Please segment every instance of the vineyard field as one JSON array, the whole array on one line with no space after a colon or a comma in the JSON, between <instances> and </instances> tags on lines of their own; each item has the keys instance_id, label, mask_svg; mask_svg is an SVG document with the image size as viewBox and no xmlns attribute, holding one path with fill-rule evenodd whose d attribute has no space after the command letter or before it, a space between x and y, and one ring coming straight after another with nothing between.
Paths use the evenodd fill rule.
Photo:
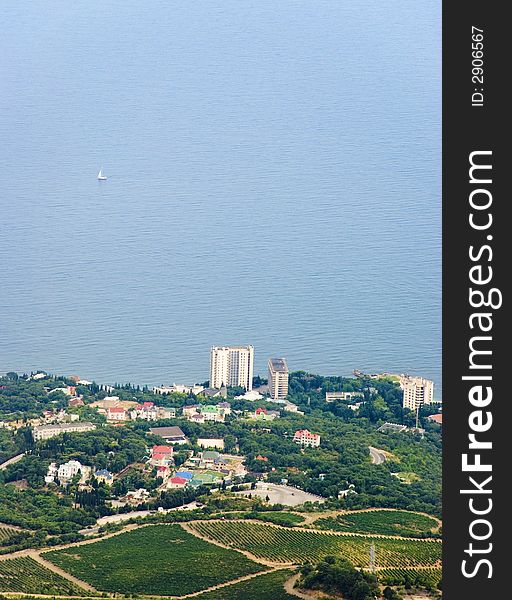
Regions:
<instances>
[{"instance_id":1,"label":"vineyard field","mask_svg":"<svg viewBox=\"0 0 512 600\"><path fill-rule=\"evenodd\" d=\"M315 522L316 527L335 531L357 533L364 533L410 537L426 536L438 529L438 523L435 519L425 515L399 510L377 510L373 511L363 511L351 513L320 519Z\"/></svg>"},{"instance_id":2,"label":"vineyard field","mask_svg":"<svg viewBox=\"0 0 512 600\"><path fill-rule=\"evenodd\" d=\"M317 532L304 531L297 528L284 528L240 521L198 521L189 525L201 535L230 547L248 551L257 557L279 563L299 563L318 560L327 555L334 555L346 558L357 567L363 568L368 566L371 544L375 546L376 566L381 567L437 566L441 558L441 542L382 538L375 538L346 535L342 536L327 532Z\"/></svg>"},{"instance_id":3,"label":"vineyard field","mask_svg":"<svg viewBox=\"0 0 512 600\"><path fill-rule=\"evenodd\" d=\"M18 530L3 524L0 524L0 546L2 546L5 541Z\"/></svg>"},{"instance_id":4,"label":"vineyard field","mask_svg":"<svg viewBox=\"0 0 512 600\"><path fill-rule=\"evenodd\" d=\"M260 575L252 579L209 592L206 592L196 597L197 600L260 600L264 599L281 600L293 600L297 597L289 594L284 590L284 582L292 575L291 571L284 569L265 574Z\"/></svg>"},{"instance_id":5,"label":"vineyard field","mask_svg":"<svg viewBox=\"0 0 512 600\"><path fill-rule=\"evenodd\" d=\"M47 594L68 594L78 596L82 596L89 595L89 593L76 586L71 582L47 569L31 558L29 557L17 557L12 559L0 560L0 592L13 592Z\"/></svg>"},{"instance_id":6,"label":"vineyard field","mask_svg":"<svg viewBox=\"0 0 512 600\"><path fill-rule=\"evenodd\" d=\"M95 543L44 553L44 557L102 592L139 593L161 595L182 595L200 591L217 584L226 582L238 577L262 571L264 567L248 559L239 553L210 544L185 531L178 525L156 525L139 528Z\"/></svg>"}]
</instances>

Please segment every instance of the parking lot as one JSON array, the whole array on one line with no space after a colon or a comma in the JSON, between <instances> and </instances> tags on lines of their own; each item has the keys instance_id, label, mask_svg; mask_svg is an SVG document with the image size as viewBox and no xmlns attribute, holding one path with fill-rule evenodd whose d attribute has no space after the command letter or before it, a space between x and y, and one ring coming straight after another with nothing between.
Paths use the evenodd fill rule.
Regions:
<instances>
[{"instance_id":1,"label":"parking lot","mask_svg":"<svg viewBox=\"0 0 512 600\"><path fill-rule=\"evenodd\" d=\"M255 490L248 489L237 493L244 495L260 496L264 499L268 496L270 504L280 504L291 507L300 505L306 502L324 502L325 499L310 493L288 486L262 482L258 482Z\"/></svg>"}]
</instances>

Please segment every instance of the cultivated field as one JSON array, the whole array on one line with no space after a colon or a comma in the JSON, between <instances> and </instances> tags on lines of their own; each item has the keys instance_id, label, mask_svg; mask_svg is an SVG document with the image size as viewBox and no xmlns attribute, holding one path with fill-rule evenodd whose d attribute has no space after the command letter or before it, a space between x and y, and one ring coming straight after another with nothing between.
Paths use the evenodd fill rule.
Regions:
<instances>
[{"instance_id":1,"label":"cultivated field","mask_svg":"<svg viewBox=\"0 0 512 600\"><path fill-rule=\"evenodd\" d=\"M192 529L207 538L221 543L229 547L248 551L256 557L278 563L299 563L318 560L327 555L342 556L361 569L369 566L370 548L373 542L375 548L375 559L377 567L437 566L441 559L441 543L433 541L407 540L394 538L375 538L346 535L338 535L334 533L305 531L295 528L284 528L262 524L239 521L201 521L188 524Z\"/></svg>"},{"instance_id":2,"label":"cultivated field","mask_svg":"<svg viewBox=\"0 0 512 600\"><path fill-rule=\"evenodd\" d=\"M373 510L350 513L321 519L314 522L316 527L343 532L363 533L401 536L405 537L427 535L435 531L438 527L438 521L428 516L412 512L397 510Z\"/></svg>"},{"instance_id":3,"label":"cultivated field","mask_svg":"<svg viewBox=\"0 0 512 600\"><path fill-rule=\"evenodd\" d=\"M235 584L213 591L204 593L196 597L197 600L262 600L266 599L279 600L296 600L296 596L293 596L287 593L284 588L284 583L292 574L290 570L286 569L283 569L266 574L263 574L249 580Z\"/></svg>"},{"instance_id":4,"label":"cultivated field","mask_svg":"<svg viewBox=\"0 0 512 600\"><path fill-rule=\"evenodd\" d=\"M68 594L78 596L90 595L89 593L79 588L59 575L50 571L31 558L26 556L3 560L0 560L0 592L16 592L44 594Z\"/></svg>"},{"instance_id":5,"label":"cultivated field","mask_svg":"<svg viewBox=\"0 0 512 600\"><path fill-rule=\"evenodd\" d=\"M178 596L195 592L265 569L262 565L257 564L239 553L210 544L186 532L178 525L156 525L139 528L98 542L45 553L44 557L100 591Z\"/></svg>"}]
</instances>

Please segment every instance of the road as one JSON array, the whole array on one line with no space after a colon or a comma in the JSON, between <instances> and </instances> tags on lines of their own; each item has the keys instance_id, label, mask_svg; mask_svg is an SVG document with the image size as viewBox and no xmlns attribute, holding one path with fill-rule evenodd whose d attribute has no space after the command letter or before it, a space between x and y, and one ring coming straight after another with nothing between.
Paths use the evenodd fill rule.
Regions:
<instances>
[{"instance_id":1,"label":"road","mask_svg":"<svg viewBox=\"0 0 512 600\"><path fill-rule=\"evenodd\" d=\"M0 470L4 470L5 469L11 465L16 463L20 461L24 456L26 454L22 453L9 459L1 464L0 465Z\"/></svg>"},{"instance_id":2,"label":"road","mask_svg":"<svg viewBox=\"0 0 512 600\"><path fill-rule=\"evenodd\" d=\"M158 512L158 511L141 510L105 516L98 519L96 525L93 529L84 529L80 531L80 533L89 534L97 532L98 527L108 524L120 523L133 518L142 518L152 514L163 514L174 511L183 510L193 510L197 508L197 503L195 501L184 505Z\"/></svg>"},{"instance_id":3,"label":"road","mask_svg":"<svg viewBox=\"0 0 512 600\"><path fill-rule=\"evenodd\" d=\"M382 464L386 459L386 454L382 451L373 447L369 447L370 457L371 455L372 464Z\"/></svg>"},{"instance_id":4,"label":"road","mask_svg":"<svg viewBox=\"0 0 512 600\"><path fill-rule=\"evenodd\" d=\"M246 495L258 496L263 498L270 497L269 504L282 504L286 506L297 506L307 502L323 502L326 500L321 497L290 486L262 482L258 482L255 490L248 489L235 493Z\"/></svg>"}]
</instances>

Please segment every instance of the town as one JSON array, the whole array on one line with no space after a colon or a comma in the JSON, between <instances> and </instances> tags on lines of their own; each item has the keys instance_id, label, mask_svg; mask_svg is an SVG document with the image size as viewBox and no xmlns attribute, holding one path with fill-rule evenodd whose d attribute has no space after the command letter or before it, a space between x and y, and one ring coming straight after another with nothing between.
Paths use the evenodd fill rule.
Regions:
<instances>
[{"instance_id":1,"label":"town","mask_svg":"<svg viewBox=\"0 0 512 600\"><path fill-rule=\"evenodd\" d=\"M279 525L303 521L303 514L327 515L350 511L407 509L398 521L410 514L430 514L434 520L440 515L440 439L442 424L442 405L434 399L433 383L425 378L406 375L382 374L368 375L356 370L352 377L325 377L301 371L290 372L285 358L268 358L266 378L253 374L254 350L252 346L211 347L209 379L202 383L177 383L141 388L130 384L113 386L84 379L78 375L60 376L38 371L22 375L8 373L0 379L0 530L6 528L5 540L0 541L7 553L32 547L76 543L88 537L108 534L117 528L154 519L170 522L207 519L211 517L267 519ZM324 522L337 529L330 516ZM436 589L420 578L418 584ZM434 527L427 538L436 537Z\"/></svg>"}]
</instances>

